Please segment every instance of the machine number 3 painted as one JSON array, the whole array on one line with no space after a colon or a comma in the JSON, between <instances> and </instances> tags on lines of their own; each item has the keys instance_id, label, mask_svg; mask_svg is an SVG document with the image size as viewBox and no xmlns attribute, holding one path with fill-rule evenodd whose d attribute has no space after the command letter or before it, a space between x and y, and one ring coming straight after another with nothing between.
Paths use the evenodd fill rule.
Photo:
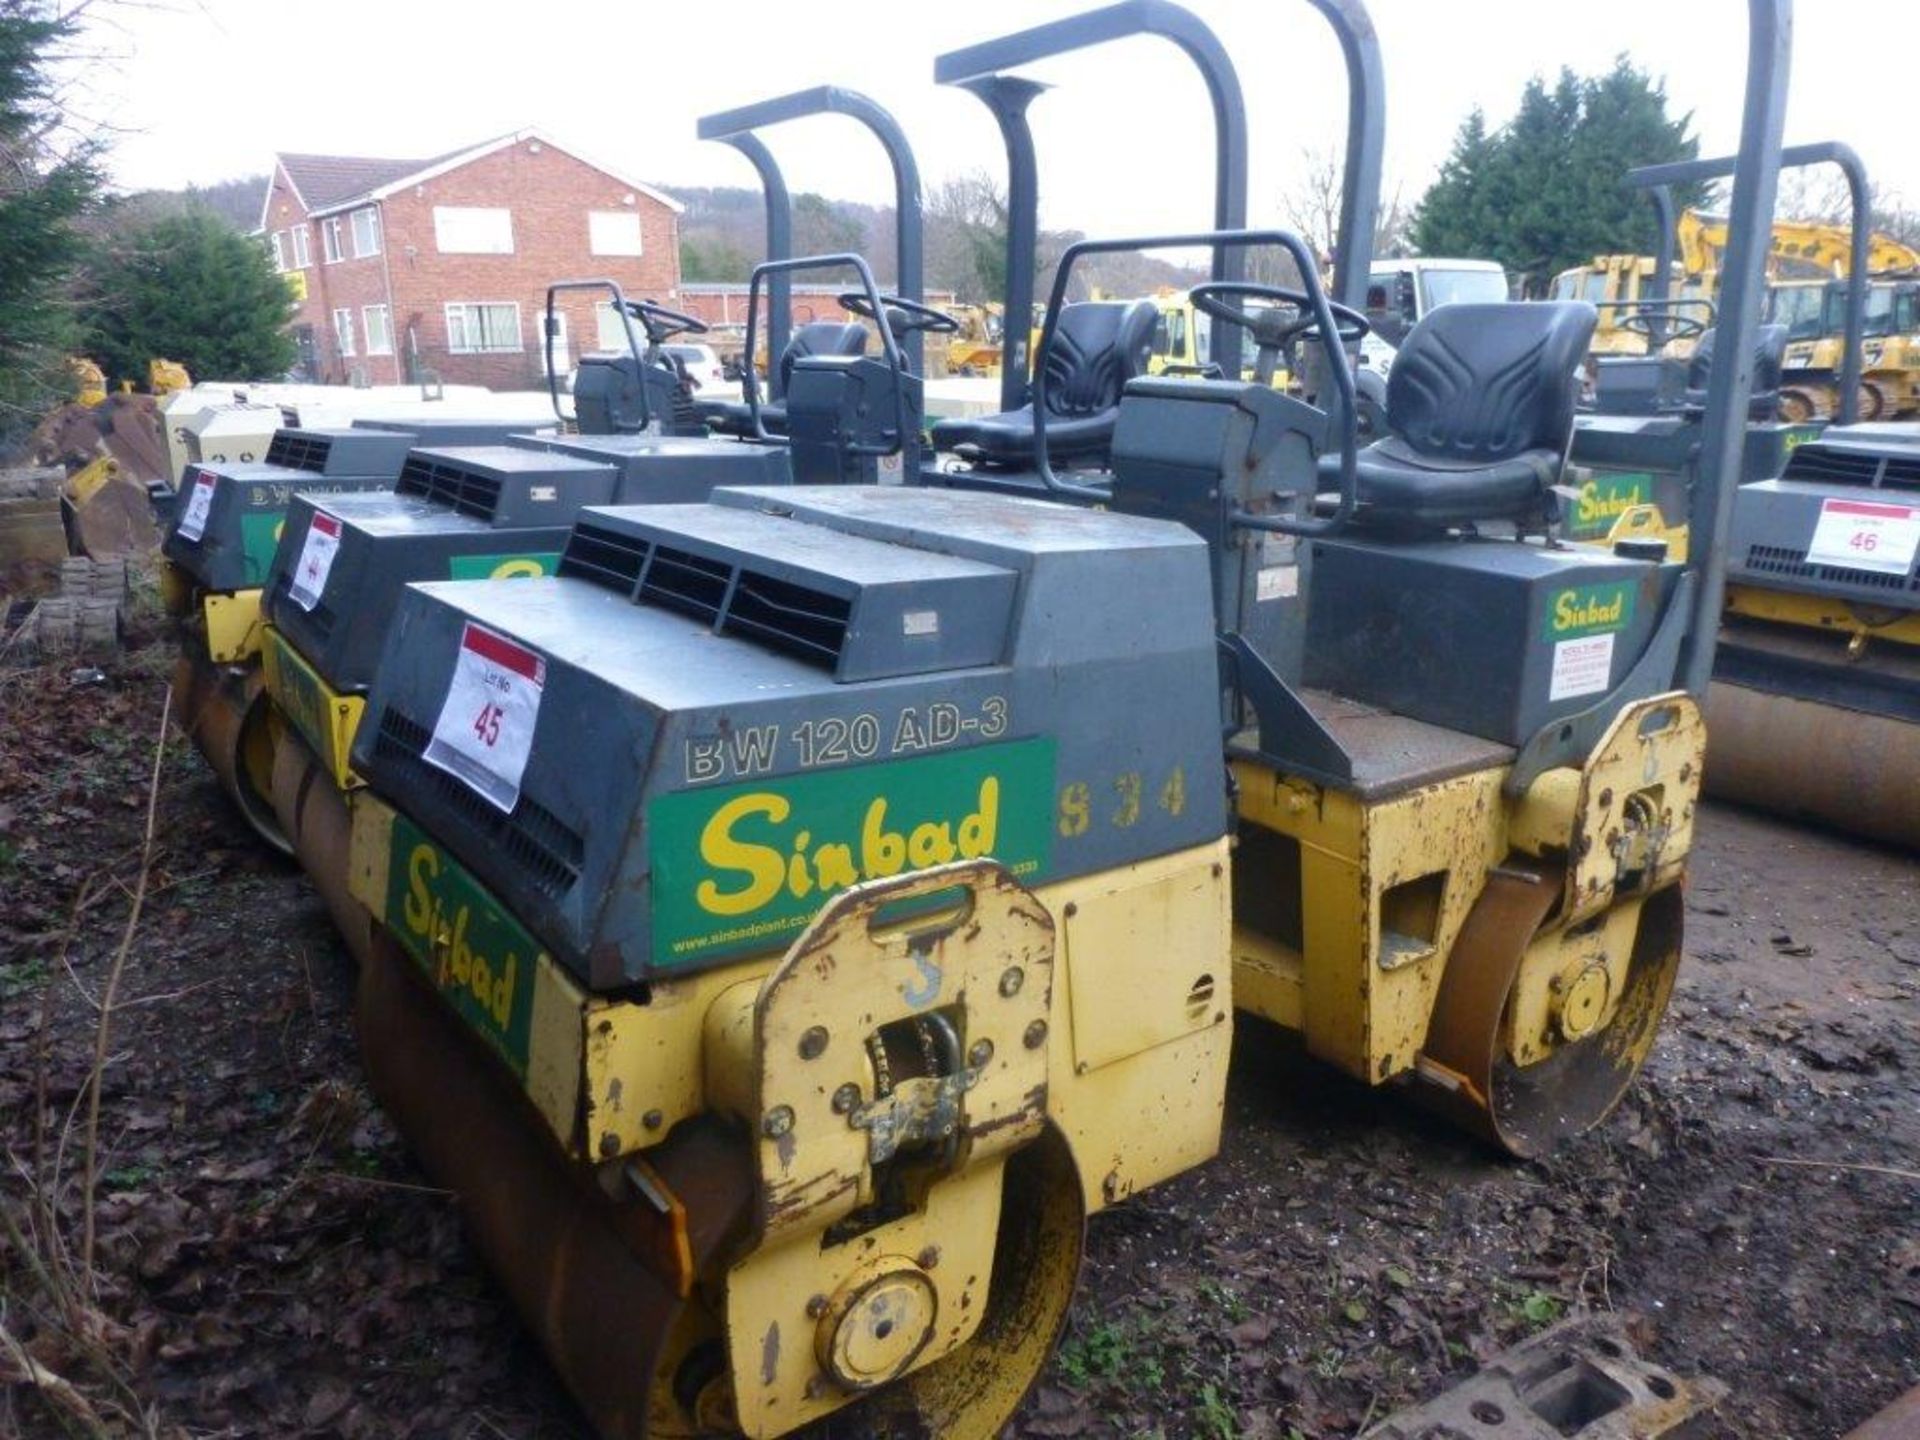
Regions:
<instances>
[{"instance_id":1,"label":"machine number 3 painted","mask_svg":"<svg viewBox=\"0 0 1920 1440\"><path fill-rule=\"evenodd\" d=\"M1904 576L1910 571L1920 542L1920 509L1903 505L1829 498L1824 501L1807 554L1809 563Z\"/></svg>"},{"instance_id":2,"label":"machine number 3 painted","mask_svg":"<svg viewBox=\"0 0 1920 1440\"><path fill-rule=\"evenodd\" d=\"M324 593L330 571L339 550L342 527L338 519L324 512L315 511L302 546L302 550L289 585L289 596L305 610L311 611Z\"/></svg>"},{"instance_id":3,"label":"machine number 3 painted","mask_svg":"<svg viewBox=\"0 0 1920 1440\"><path fill-rule=\"evenodd\" d=\"M205 470L200 470L193 488L187 499L186 507L177 528L178 534L188 541L198 542L202 537L211 509L217 481L213 474Z\"/></svg>"},{"instance_id":4,"label":"machine number 3 painted","mask_svg":"<svg viewBox=\"0 0 1920 1440\"><path fill-rule=\"evenodd\" d=\"M517 803L546 679L545 660L531 650L470 621L465 625L447 694L423 759L461 780L499 810L510 813Z\"/></svg>"}]
</instances>

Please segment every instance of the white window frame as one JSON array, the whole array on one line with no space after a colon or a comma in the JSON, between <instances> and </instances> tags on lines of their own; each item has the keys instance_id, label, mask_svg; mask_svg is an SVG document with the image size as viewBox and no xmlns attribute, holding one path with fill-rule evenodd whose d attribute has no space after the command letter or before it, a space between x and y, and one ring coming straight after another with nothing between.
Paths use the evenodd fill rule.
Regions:
<instances>
[{"instance_id":1,"label":"white window frame","mask_svg":"<svg viewBox=\"0 0 1920 1440\"><path fill-rule=\"evenodd\" d=\"M351 212L348 218L352 237L354 258L366 258L381 255L383 239L381 214L378 205L361 207ZM361 225L362 216L366 218L370 231L370 243L363 249Z\"/></svg>"},{"instance_id":2,"label":"white window frame","mask_svg":"<svg viewBox=\"0 0 1920 1440\"><path fill-rule=\"evenodd\" d=\"M503 301L474 301L470 302L447 302L444 306L448 353L466 355L489 354L524 354L524 333L519 302ZM468 339L468 312L494 308L512 310L514 325L514 340L511 345L499 344L490 345L470 343ZM456 314L460 338L456 344Z\"/></svg>"},{"instance_id":3,"label":"white window frame","mask_svg":"<svg viewBox=\"0 0 1920 1440\"><path fill-rule=\"evenodd\" d=\"M293 268L303 270L311 266L311 233L308 224L304 221L290 230Z\"/></svg>"},{"instance_id":4,"label":"white window frame","mask_svg":"<svg viewBox=\"0 0 1920 1440\"><path fill-rule=\"evenodd\" d=\"M640 216L636 210L624 209L620 210L589 210L587 214L589 250L592 255L625 258L642 256L644 252L644 239ZM624 234L616 238L602 234L606 222L619 221L623 232L630 223L632 230L630 249Z\"/></svg>"},{"instance_id":5,"label":"white window frame","mask_svg":"<svg viewBox=\"0 0 1920 1440\"><path fill-rule=\"evenodd\" d=\"M344 256L342 219L338 216L329 216L321 222L324 255L326 264L338 263Z\"/></svg>"},{"instance_id":6,"label":"white window frame","mask_svg":"<svg viewBox=\"0 0 1920 1440\"><path fill-rule=\"evenodd\" d=\"M270 250L276 272L285 273L289 269L288 254L287 231L275 231L270 237Z\"/></svg>"},{"instance_id":7,"label":"white window frame","mask_svg":"<svg viewBox=\"0 0 1920 1440\"><path fill-rule=\"evenodd\" d=\"M596 301L595 306L595 335L598 350L604 352L628 353L630 349L628 336L619 313L611 301ZM636 334L640 333L637 320L634 324Z\"/></svg>"},{"instance_id":8,"label":"white window frame","mask_svg":"<svg viewBox=\"0 0 1920 1440\"><path fill-rule=\"evenodd\" d=\"M366 352L368 356L390 356L394 353L391 320L389 306L383 303L362 307L362 322L366 340ZM378 314L380 326L385 338L377 345L373 317Z\"/></svg>"},{"instance_id":9,"label":"white window frame","mask_svg":"<svg viewBox=\"0 0 1920 1440\"><path fill-rule=\"evenodd\" d=\"M352 308L340 307L332 310L333 328L340 358L354 358L356 353Z\"/></svg>"},{"instance_id":10,"label":"white window frame","mask_svg":"<svg viewBox=\"0 0 1920 1440\"><path fill-rule=\"evenodd\" d=\"M516 253L511 210L507 207L434 206L432 211L437 252L444 254L511 255Z\"/></svg>"}]
</instances>

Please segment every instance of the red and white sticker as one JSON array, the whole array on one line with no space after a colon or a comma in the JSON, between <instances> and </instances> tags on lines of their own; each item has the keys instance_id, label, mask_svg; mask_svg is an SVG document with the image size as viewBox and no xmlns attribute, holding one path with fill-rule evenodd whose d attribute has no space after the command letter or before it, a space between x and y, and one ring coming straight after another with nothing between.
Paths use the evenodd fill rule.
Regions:
<instances>
[{"instance_id":1,"label":"red and white sticker","mask_svg":"<svg viewBox=\"0 0 1920 1440\"><path fill-rule=\"evenodd\" d=\"M1608 691L1611 681L1615 634L1608 633L1557 642L1554 646L1549 691L1549 704Z\"/></svg>"},{"instance_id":2,"label":"red and white sticker","mask_svg":"<svg viewBox=\"0 0 1920 1440\"><path fill-rule=\"evenodd\" d=\"M1833 499L1824 500L1807 555L1809 563L1904 576L1911 570L1920 541L1920 508L1890 503Z\"/></svg>"},{"instance_id":3,"label":"red and white sticker","mask_svg":"<svg viewBox=\"0 0 1920 1440\"><path fill-rule=\"evenodd\" d=\"M339 519L323 511L315 511L303 542L302 549L289 584L289 595L302 609L312 611L324 592L331 569L340 547L342 525Z\"/></svg>"},{"instance_id":4,"label":"red and white sticker","mask_svg":"<svg viewBox=\"0 0 1920 1440\"><path fill-rule=\"evenodd\" d=\"M177 534L188 541L197 542L201 540L210 512L217 484L216 475L204 469L197 471L194 486L188 491L185 507L177 527Z\"/></svg>"},{"instance_id":5,"label":"red and white sticker","mask_svg":"<svg viewBox=\"0 0 1920 1440\"><path fill-rule=\"evenodd\" d=\"M545 660L524 646L472 622L465 624L452 678L424 759L458 778L500 810L511 813L519 797L521 780L527 763L546 676Z\"/></svg>"}]
</instances>

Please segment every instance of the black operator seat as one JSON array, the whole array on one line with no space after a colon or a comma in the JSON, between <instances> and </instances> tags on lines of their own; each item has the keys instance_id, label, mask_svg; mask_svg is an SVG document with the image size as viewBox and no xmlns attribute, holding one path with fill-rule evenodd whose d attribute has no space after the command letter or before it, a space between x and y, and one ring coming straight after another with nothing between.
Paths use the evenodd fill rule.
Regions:
<instances>
[{"instance_id":1,"label":"black operator seat","mask_svg":"<svg viewBox=\"0 0 1920 1440\"><path fill-rule=\"evenodd\" d=\"M1394 360L1387 384L1384 438L1358 452L1356 470L1356 522L1385 525L1442 526L1484 520L1532 521L1544 515L1550 487L1558 483L1572 429L1582 361L1596 324L1596 309L1582 302L1449 304L1432 311L1409 330ZM1341 469L1337 454L1319 460L1321 490L1337 488Z\"/></svg>"},{"instance_id":2,"label":"black operator seat","mask_svg":"<svg viewBox=\"0 0 1920 1440\"><path fill-rule=\"evenodd\" d=\"M1754 340L1752 389L1749 410L1749 420L1770 421L1776 417L1787 343L1787 327L1779 324L1758 326ZM1711 378L1717 330L1711 327L1702 333L1689 360L1684 406L1690 412L1704 412L1707 392Z\"/></svg>"},{"instance_id":3,"label":"black operator seat","mask_svg":"<svg viewBox=\"0 0 1920 1440\"><path fill-rule=\"evenodd\" d=\"M1063 305L1046 361L1047 441L1050 460L1092 459L1104 462L1110 449L1122 392L1127 382L1146 373L1157 312L1151 301L1119 302L1098 301ZM1002 468L1029 468L1035 464L1034 415L1031 403L1012 411L982 416L942 419L931 428L934 449L953 453L973 463Z\"/></svg>"},{"instance_id":4,"label":"black operator seat","mask_svg":"<svg viewBox=\"0 0 1920 1440\"><path fill-rule=\"evenodd\" d=\"M795 364L802 359L816 356L857 357L865 352L868 334L866 326L852 322L820 321L801 325L793 331L779 358L776 394L781 399L764 399L759 410L767 433L784 436L788 427L784 400ZM700 408L709 430L744 438L754 434L751 412L745 401L733 402L712 402Z\"/></svg>"}]
</instances>

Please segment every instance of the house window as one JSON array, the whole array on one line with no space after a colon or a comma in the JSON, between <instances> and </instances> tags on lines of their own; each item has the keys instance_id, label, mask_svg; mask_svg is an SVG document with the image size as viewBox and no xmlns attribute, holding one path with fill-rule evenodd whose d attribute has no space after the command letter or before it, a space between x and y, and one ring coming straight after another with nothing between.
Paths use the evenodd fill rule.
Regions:
<instances>
[{"instance_id":1,"label":"house window","mask_svg":"<svg viewBox=\"0 0 1920 1440\"><path fill-rule=\"evenodd\" d=\"M483 302L479 303L450 303L445 306L449 350L453 353L482 353L519 352L522 348L519 307L516 303Z\"/></svg>"},{"instance_id":2,"label":"house window","mask_svg":"<svg viewBox=\"0 0 1920 1440\"><path fill-rule=\"evenodd\" d=\"M390 355L394 352L389 309L385 304L363 307L362 314L366 337L366 353L370 356Z\"/></svg>"},{"instance_id":3,"label":"house window","mask_svg":"<svg viewBox=\"0 0 1920 1440\"><path fill-rule=\"evenodd\" d=\"M595 256L639 256L643 253L640 216L634 211L590 211L588 215L590 250Z\"/></svg>"},{"instance_id":4,"label":"house window","mask_svg":"<svg viewBox=\"0 0 1920 1440\"><path fill-rule=\"evenodd\" d=\"M326 262L333 263L343 259L343 223L338 216L328 218L322 222L323 249Z\"/></svg>"},{"instance_id":5,"label":"house window","mask_svg":"<svg viewBox=\"0 0 1920 1440\"><path fill-rule=\"evenodd\" d=\"M304 222L289 232L291 237L293 264L296 269L305 269L311 265L310 230Z\"/></svg>"},{"instance_id":6,"label":"house window","mask_svg":"<svg viewBox=\"0 0 1920 1440\"><path fill-rule=\"evenodd\" d=\"M433 210L437 249L441 253L474 254L512 254L514 249L510 211L505 208L437 207Z\"/></svg>"},{"instance_id":7,"label":"house window","mask_svg":"<svg viewBox=\"0 0 1920 1440\"><path fill-rule=\"evenodd\" d=\"M354 331L352 313L350 308L336 308L332 313L339 355L345 359L355 356Z\"/></svg>"},{"instance_id":8,"label":"house window","mask_svg":"<svg viewBox=\"0 0 1920 1440\"><path fill-rule=\"evenodd\" d=\"M378 208L370 206L353 211L350 217L353 240L353 252L356 259L378 255L381 250L381 233L380 214Z\"/></svg>"},{"instance_id":9,"label":"house window","mask_svg":"<svg viewBox=\"0 0 1920 1440\"><path fill-rule=\"evenodd\" d=\"M597 349L628 354L631 348L627 330L620 315L611 302L601 301L595 305ZM640 329L639 324L637 320L633 324L634 335L645 345L644 333Z\"/></svg>"},{"instance_id":10,"label":"house window","mask_svg":"<svg viewBox=\"0 0 1920 1440\"><path fill-rule=\"evenodd\" d=\"M286 241L286 232L274 232L270 237L273 262L276 272L284 272L289 268Z\"/></svg>"}]
</instances>

